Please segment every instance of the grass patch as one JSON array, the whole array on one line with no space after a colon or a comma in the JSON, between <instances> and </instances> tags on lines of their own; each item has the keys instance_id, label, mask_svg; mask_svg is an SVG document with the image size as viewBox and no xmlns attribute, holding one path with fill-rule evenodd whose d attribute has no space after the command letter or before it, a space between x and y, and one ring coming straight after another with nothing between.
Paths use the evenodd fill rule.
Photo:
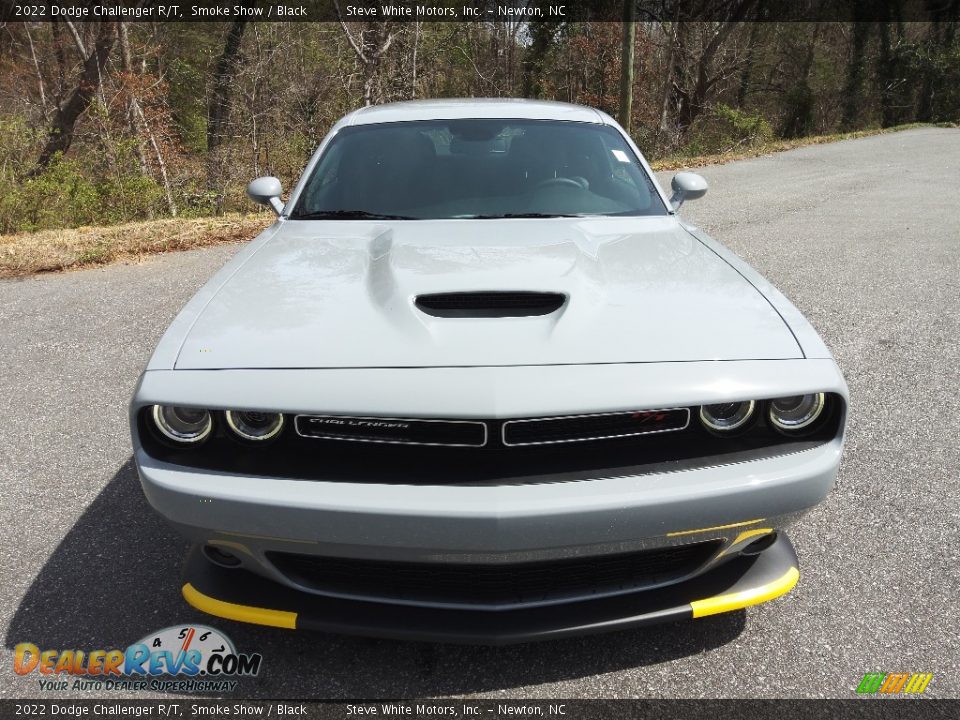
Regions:
<instances>
[{"instance_id":1,"label":"grass patch","mask_svg":"<svg viewBox=\"0 0 960 720\"><path fill-rule=\"evenodd\" d=\"M273 220L273 214L262 213L250 215L237 214L220 217L145 221L112 226L51 230L0 236L0 279L100 265L123 260L137 262L145 256L172 251L250 240Z\"/></svg>"},{"instance_id":2,"label":"grass patch","mask_svg":"<svg viewBox=\"0 0 960 720\"><path fill-rule=\"evenodd\" d=\"M951 123L914 123L885 128L878 128L842 133L803 137L787 140L775 140L745 147L735 147L720 153L701 155L688 155L681 153L652 162L651 165L654 171L667 171L718 164L724 164L735 161L772 154L811 145L815 145L884 134L919 128L938 127L954 128L958 126Z\"/></svg>"}]
</instances>

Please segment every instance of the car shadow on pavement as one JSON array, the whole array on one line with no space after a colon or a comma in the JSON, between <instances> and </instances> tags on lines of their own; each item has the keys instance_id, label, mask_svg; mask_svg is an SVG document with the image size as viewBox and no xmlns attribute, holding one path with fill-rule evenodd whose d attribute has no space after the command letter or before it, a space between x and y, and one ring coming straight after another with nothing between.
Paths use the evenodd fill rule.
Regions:
<instances>
[{"instance_id":1,"label":"car shadow on pavement","mask_svg":"<svg viewBox=\"0 0 960 720\"><path fill-rule=\"evenodd\" d=\"M155 630L191 622L209 624L227 633L240 652L262 652L263 664L259 677L240 680L236 697L331 698L412 697L477 693L572 680L665 662L721 646L736 638L744 629L745 613L740 611L701 620L556 641L499 648L401 642L282 630L237 623L204 615L185 604L179 592L180 565L188 547L148 505L142 494L132 460L126 462L73 526L43 566L14 613L5 640L7 648L29 641L44 649L122 649ZM611 688L607 694L616 694L624 688Z\"/></svg>"}]
</instances>

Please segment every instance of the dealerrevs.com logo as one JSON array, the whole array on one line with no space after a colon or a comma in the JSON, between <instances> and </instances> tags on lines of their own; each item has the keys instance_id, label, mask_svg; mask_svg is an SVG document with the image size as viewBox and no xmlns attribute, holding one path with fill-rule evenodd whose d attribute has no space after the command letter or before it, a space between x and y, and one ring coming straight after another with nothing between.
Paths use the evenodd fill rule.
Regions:
<instances>
[{"instance_id":1,"label":"dealerrevs.com logo","mask_svg":"<svg viewBox=\"0 0 960 720\"><path fill-rule=\"evenodd\" d=\"M217 692L233 691L238 683L237 678L257 676L261 668L262 656L258 653L239 653L227 635L211 627L200 625L171 626L151 634L121 650L42 649L32 643L16 644L14 654L14 671L19 675L37 674L40 691L87 690L139 690L188 692L192 691Z\"/></svg>"}]
</instances>

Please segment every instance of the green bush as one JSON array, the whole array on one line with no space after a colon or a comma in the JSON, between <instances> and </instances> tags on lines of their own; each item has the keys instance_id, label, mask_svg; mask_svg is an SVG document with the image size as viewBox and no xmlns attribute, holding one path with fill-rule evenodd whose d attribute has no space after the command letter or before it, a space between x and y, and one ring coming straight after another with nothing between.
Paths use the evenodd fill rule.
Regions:
<instances>
[{"instance_id":1,"label":"green bush","mask_svg":"<svg viewBox=\"0 0 960 720\"><path fill-rule=\"evenodd\" d=\"M713 109L713 114L722 136L733 144L742 145L758 145L770 142L774 137L773 131L767 120L760 114L752 115L719 102Z\"/></svg>"},{"instance_id":2,"label":"green bush","mask_svg":"<svg viewBox=\"0 0 960 720\"><path fill-rule=\"evenodd\" d=\"M100 181L91 180L76 162L57 157L45 171L33 177L16 178L9 176L0 177L0 232L5 233L87 225L106 225L147 218L163 212L163 189L154 181L137 173L125 173Z\"/></svg>"},{"instance_id":3,"label":"green bush","mask_svg":"<svg viewBox=\"0 0 960 720\"><path fill-rule=\"evenodd\" d=\"M718 103L698 118L688 133L682 147L674 154L679 157L694 157L722 153L734 150L762 146L773 140L775 135L768 121L760 114L753 115L722 103Z\"/></svg>"},{"instance_id":4,"label":"green bush","mask_svg":"<svg viewBox=\"0 0 960 720\"><path fill-rule=\"evenodd\" d=\"M58 156L41 172L35 174L35 164L46 137L45 129L29 126L24 118L15 116L0 116L0 233L5 233L119 223L165 215L167 211L163 189L153 178L142 174L136 154L136 142L129 138L113 138L109 145L98 144L94 149L75 143L67 157ZM90 112L100 111L96 104Z\"/></svg>"},{"instance_id":5,"label":"green bush","mask_svg":"<svg viewBox=\"0 0 960 720\"><path fill-rule=\"evenodd\" d=\"M0 193L0 229L9 232L89 224L96 221L98 206L98 194L96 186L80 173L75 163L56 159L43 173L31 178L5 177Z\"/></svg>"}]
</instances>

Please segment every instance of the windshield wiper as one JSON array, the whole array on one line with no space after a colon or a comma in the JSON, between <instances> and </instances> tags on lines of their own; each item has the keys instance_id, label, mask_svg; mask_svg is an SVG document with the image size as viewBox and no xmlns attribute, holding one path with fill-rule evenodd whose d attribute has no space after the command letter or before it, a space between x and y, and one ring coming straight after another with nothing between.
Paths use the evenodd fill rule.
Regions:
<instances>
[{"instance_id":1,"label":"windshield wiper","mask_svg":"<svg viewBox=\"0 0 960 720\"><path fill-rule=\"evenodd\" d=\"M370 212L363 210L327 210L312 212L290 216L294 220L324 220L328 219L335 220L412 220L418 219L410 216L387 214Z\"/></svg>"},{"instance_id":2,"label":"windshield wiper","mask_svg":"<svg viewBox=\"0 0 960 720\"><path fill-rule=\"evenodd\" d=\"M477 215L461 216L467 219L506 219L529 218L565 218L584 217L581 215L573 214L529 212L527 213L512 213L484 215Z\"/></svg>"}]
</instances>

